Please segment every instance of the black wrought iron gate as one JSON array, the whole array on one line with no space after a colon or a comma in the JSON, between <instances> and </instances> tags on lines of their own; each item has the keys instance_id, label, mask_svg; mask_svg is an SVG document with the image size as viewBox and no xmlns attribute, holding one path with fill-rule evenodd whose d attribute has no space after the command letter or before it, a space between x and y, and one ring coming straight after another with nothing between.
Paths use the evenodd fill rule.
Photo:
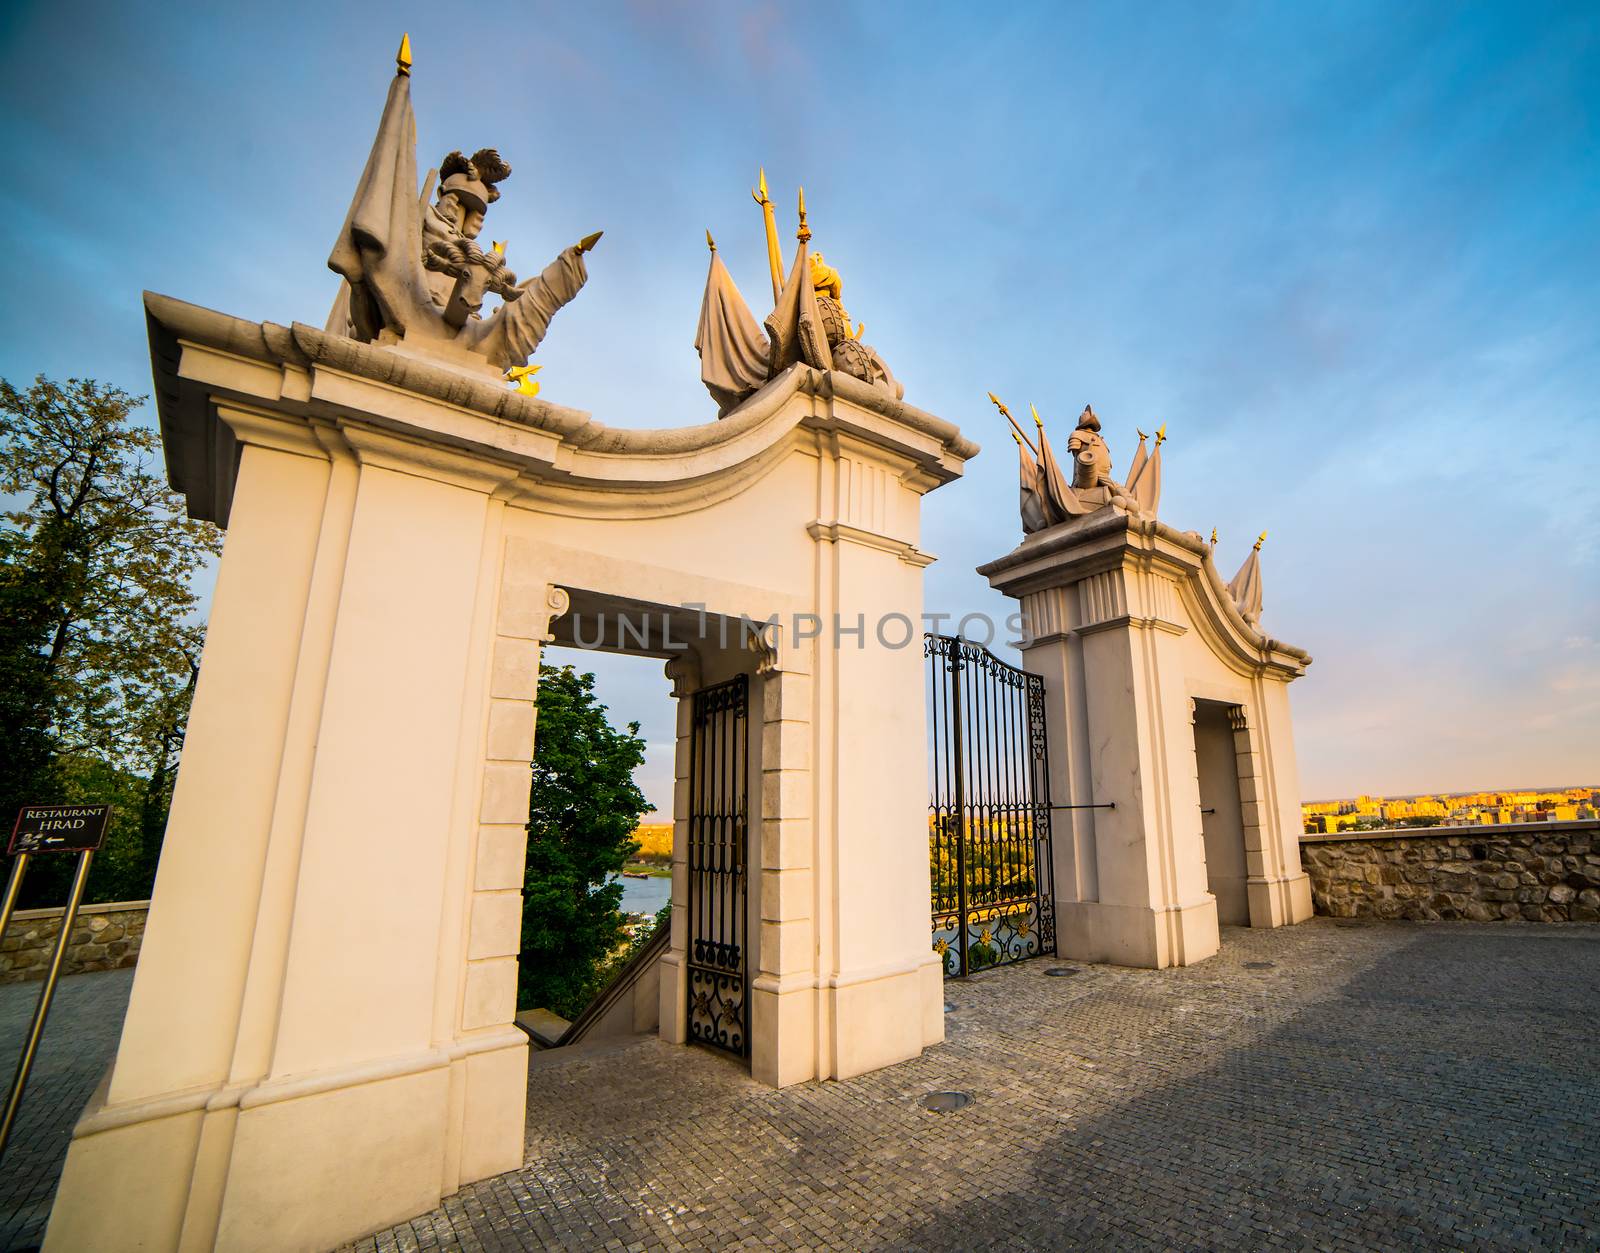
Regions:
<instances>
[{"instance_id":1,"label":"black wrought iron gate","mask_svg":"<svg viewBox=\"0 0 1600 1253\"><path fill-rule=\"evenodd\" d=\"M1056 952L1051 871L1051 818L1042 678L1001 661L986 649L952 636L926 635L930 753L930 835L933 947L943 958L947 977Z\"/></svg>"},{"instance_id":2,"label":"black wrought iron gate","mask_svg":"<svg viewBox=\"0 0 1600 1253\"><path fill-rule=\"evenodd\" d=\"M688 1027L690 1038L744 1057L749 1054L747 913L748 679L742 676L697 692L692 697L691 776L688 834Z\"/></svg>"}]
</instances>

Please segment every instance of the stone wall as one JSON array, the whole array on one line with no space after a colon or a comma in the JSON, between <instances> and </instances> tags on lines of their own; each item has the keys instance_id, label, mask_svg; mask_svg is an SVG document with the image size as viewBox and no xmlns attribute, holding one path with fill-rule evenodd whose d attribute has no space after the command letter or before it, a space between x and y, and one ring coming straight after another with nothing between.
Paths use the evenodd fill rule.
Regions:
<instances>
[{"instance_id":1,"label":"stone wall","mask_svg":"<svg viewBox=\"0 0 1600 1253\"><path fill-rule=\"evenodd\" d=\"M1302 836L1301 859L1311 881L1315 913L1337 917L1430 920L1600 921L1600 822L1594 820L1486 826L1462 826Z\"/></svg>"},{"instance_id":2,"label":"stone wall","mask_svg":"<svg viewBox=\"0 0 1600 1253\"><path fill-rule=\"evenodd\" d=\"M80 906L63 965L63 975L131 967L136 963L148 913L149 900ZM43 979L59 932L63 909L58 908L19 910L14 914L0 947L0 985Z\"/></svg>"}]
</instances>

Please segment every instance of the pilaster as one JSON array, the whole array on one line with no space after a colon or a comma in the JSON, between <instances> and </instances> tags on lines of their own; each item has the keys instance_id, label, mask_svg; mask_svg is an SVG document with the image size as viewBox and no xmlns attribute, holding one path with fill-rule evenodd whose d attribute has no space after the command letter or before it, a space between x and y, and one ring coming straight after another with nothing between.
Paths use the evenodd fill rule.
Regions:
<instances>
[{"instance_id":1,"label":"pilaster","mask_svg":"<svg viewBox=\"0 0 1600 1253\"><path fill-rule=\"evenodd\" d=\"M686 650L666 663L665 670L676 705L673 807L674 833L671 869L671 902L669 951L663 956L659 990L659 1035L669 1043L684 1044L687 1039L687 972L685 966L688 942L688 852L690 827L693 715L693 695L702 685L702 664L696 652Z\"/></svg>"},{"instance_id":2,"label":"pilaster","mask_svg":"<svg viewBox=\"0 0 1600 1253\"><path fill-rule=\"evenodd\" d=\"M752 982L752 1074L757 1080L779 1087L817 1077L815 962L816 928L815 830L812 819L812 681L809 646L768 649L757 671L761 717L761 767L759 855L758 972Z\"/></svg>"}]
</instances>

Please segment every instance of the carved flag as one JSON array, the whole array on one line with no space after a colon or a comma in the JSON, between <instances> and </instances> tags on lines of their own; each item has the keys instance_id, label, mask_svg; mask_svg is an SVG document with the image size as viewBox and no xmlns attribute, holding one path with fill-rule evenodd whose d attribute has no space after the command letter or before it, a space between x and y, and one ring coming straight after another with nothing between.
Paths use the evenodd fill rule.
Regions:
<instances>
[{"instance_id":1,"label":"carved flag","mask_svg":"<svg viewBox=\"0 0 1600 1253\"><path fill-rule=\"evenodd\" d=\"M1138 481L1140 474L1149 458L1146 445L1147 437L1144 432L1138 431L1139 443L1125 482L1124 493L1132 496L1134 486Z\"/></svg>"},{"instance_id":2,"label":"carved flag","mask_svg":"<svg viewBox=\"0 0 1600 1253\"><path fill-rule=\"evenodd\" d=\"M1044 502L1043 486L1039 467L1019 436L1013 434L1019 451L1020 510L1024 533L1030 534L1043 529L1049 524Z\"/></svg>"},{"instance_id":3,"label":"carved flag","mask_svg":"<svg viewBox=\"0 0 1600 1253\"><path fill-rule=\"evenodd\" d=\"M762 386L768 378L769 345L717 251L712 251L695 344L702 363L701 378L719 408L719 417Z\"/></svg>"},{"instance_id":4,"label":"carved flag","mask_svg":"<svg viewBox=\"0 0 1600 1253\"><path fill-rule=\"evenodd\" d=\"M1139 468L1138 473L1130 477L1128 492L1135 500L1143 513L1154 517L1158 507L1161 488L1161 443L1159 439L1154 450ZM1143 437L1141 437L1140 453L1144 451Z\"/></svg>"},{"instance_id":5,"label":"carved flag","mask_svg":"<svg viewBox=\"0 0 1600 1253\"><path fill-rule=\"evenodd\" d=\"M793 266L774 309L765 322L769 345L768 377L775 377L794 363L801 361L819 370L831 371L833 366L831 353L816 303L807 244L802 240L798 245Z\"/></svg>"},{"instance_id":6,"label":"carved flag","mask_svg":"<svg viewBox=\"0 0 1600 1253\"><path fill-rule=\"evenodd\" d=\"M434 312L423 269L415 153L416 129L408 74L401 72L392 80L376 136L345 221L328 261L329 267L348 281L350 290L345 317L359 340L371 341L385 328L403 330L418 318Z\"/></svg>"},{"instance_id":7,"label":"carved flag","mask_svg":"<svg viewBox=\"0 0 1600 1253\"><path fill-rule=\"evenodd\" d=\"M1263 606L1262 593L1262 583L1259 560L1259 540L1228 585L1228 589L1242 617L1252 626L1258 626Z\"/></svg>"},{"instance_id":8,"label":"carved flag","mask_svg":"<svg viewBox=\"0 0 1600 1253\"><path fill-rule=\"evenodd\" d=\"M1063 475L1050 447L1042 425L1038 425L1037 430L1039 439L1042 488L1041 497L1045 505L1045 512L1051 526L1070 517L1082 515L1091 511L1089 507L1081 502Z\"/></svg>"}]
</instances>

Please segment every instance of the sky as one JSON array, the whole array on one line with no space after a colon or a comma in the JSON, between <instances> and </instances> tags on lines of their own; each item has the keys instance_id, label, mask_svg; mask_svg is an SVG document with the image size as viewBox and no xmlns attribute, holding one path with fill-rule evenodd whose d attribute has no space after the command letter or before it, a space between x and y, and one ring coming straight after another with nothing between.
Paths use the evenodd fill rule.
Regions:
<instances>
[{"instance_id":1,"label":"sky","mask_svg":"<svg viewBox=\"0 0 1600 1253\"><path fill-rule=\"evenodd\" d=\"M323 324L338 283L324 265L371 143L402 31L412 34L420 170L452 150L496 145L515 169L485 229L524 274L593 229L605 229L583 294L559 315L538 354L545 397L624 428L698 424L714 417L692 348L709 230L759 318L766 282L761 218L748 192L763 165L788 239L796 185L804 184L814 244L844 276L844 302L919 407L956 422L987 451L923 503L929 610L1006 614L1012 608L973 571L1018 541L1014 449L984 393L994 389L1019 413L1035 402L1060 443L1085 402L1095 406L1120 471L1141 428L1167 423L1161 518L1220 538L1217 563L1226 579L1264 528L1265 629L1316 658L1292 692L1304 797L1600 782L1600 7L1581 4L519 4L30 4L0 6L0 132L13 174L0 274L0 376L89 376L147 394L151 375L139 293L145 288L256 320ZM673 715L659 663L617 658L598 666L604 699L652 745L640 782L668 807Z\"/></svg>"}]
</instances>

